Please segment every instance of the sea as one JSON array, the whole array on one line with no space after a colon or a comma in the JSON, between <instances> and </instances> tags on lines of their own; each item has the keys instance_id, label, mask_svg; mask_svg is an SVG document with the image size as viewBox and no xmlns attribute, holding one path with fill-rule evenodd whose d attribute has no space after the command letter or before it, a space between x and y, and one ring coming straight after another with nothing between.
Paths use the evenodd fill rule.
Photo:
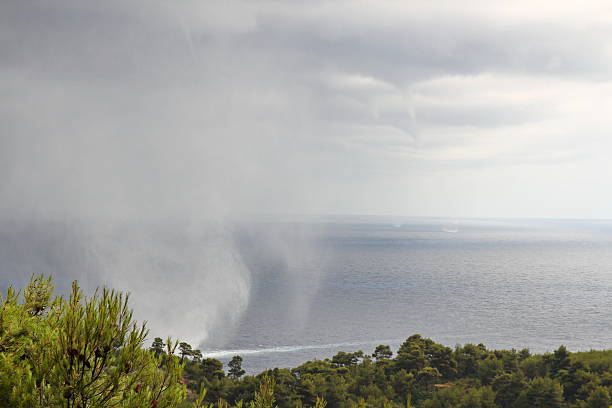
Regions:
<instances>
[{"instance_id":1,"label":"sea","mask_svg":"<svg viewBox=\"0 0 612 408\"><path fill-rule=\"evenodd\" d=\"M199 346L205 357L217 358L225 363L236 354L243 358L243 366L250 375L273 367L294 367L308 360L330 358L339 351L372 353L377 344L388 344L395 351L408 336L418 333L450 347L460 344L481 343L492 349L529 349L533 352L550 352L562 345L573 351L612 348L612 220L468 219L354 216L281 221L265 220L235 223L231 228L232 242L248 272L248 299L222 336L213 336ZM0 275L5 279L0 286L42 270L56 274L65 289L61 271L81 271L88 265L72 253L85 240L55 224L22 226L14 223L3 223L0 232ZM164 268L172 268L172 262L164 262Z\"/></svg>"},{"instance_id":2,"label":"sea","mask_svg":"<svg viewBox=\"0 0 612 408\"><path fill-rule=\"evenodd\" d=\"M251 373L274 367L294 367L307 360L330 358L339 351L372 353L377 344L388 344L395 350L410 335L418 333L450 347L460 344L481 343L492 349L529 349L533 352L549 352L564 344L571 351L612 348L612 221L507 219L467 219L348 217L334 219L308 226L315 231L313 247L295 264L267 258L266 252L254 244L253 236L244 239L243 249L253 274L253 286L249 305L233 337L219 349L206 350L206 354L226 362L233 355L243 356L245 368Z\"/></svg>"}]
</instances>

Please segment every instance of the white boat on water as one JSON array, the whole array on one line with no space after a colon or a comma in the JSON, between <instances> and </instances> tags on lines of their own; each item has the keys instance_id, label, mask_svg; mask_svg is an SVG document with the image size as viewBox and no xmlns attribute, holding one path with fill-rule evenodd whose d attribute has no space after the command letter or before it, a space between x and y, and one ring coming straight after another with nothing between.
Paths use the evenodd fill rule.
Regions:
<instances>
[{"instance_id":1,"label":"white boat on water","mask_svg":"<svg viewBox=\"0 0 612 408\"><path fill-rule=\"evenodd\" d=\"M458 228L458 222L456 221L455 220L452 224L441 227L443 232L452 233L457 233L459 229Z\"/></svg>"}]
</instances>

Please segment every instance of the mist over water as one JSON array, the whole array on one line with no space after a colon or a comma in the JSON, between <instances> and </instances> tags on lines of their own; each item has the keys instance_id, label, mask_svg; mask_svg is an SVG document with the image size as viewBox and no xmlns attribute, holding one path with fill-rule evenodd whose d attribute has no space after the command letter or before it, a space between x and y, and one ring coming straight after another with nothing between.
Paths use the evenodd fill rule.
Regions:
<instances>
[{"instance_id":1,"label":"mist over water","mask_svg":"<svg viewBox=\"0 0 612 408\"><path fill-rule=\"evenodd\" d=\"M0 269L4 284L24 284L31 273L52 273L60 291L66 291L72 279L77 279L89 291L100 284L131 292L131 304L138 319L148 321L152 337L170 335L200 347L205 355L227 362L235 354L243 355L245 368L252 373L266 368L294 366L313 358L329 358L339 350L371 352L381 342L396 349L407 336L418 332L446 345L482 342L493 348L528 348L537 352L550 351L563 344L572 350L609 349L612 332L612 222L602 221L485 220L381 217L332 217L297 221L245 221L225 224L172 222L152 224L134 223L99 226L93 231L83 224L1 222L0 227Z\"/></svg>"},{"instance_id":2,"label":"mist over water","mask_svg":"<svg viewBox=\"0 0 612 408\"><path fill-rule=\"evenodd\" d=\"M130 223L98 225L94 228L88 223L32 222L26 225L22 223L6 222L0 224L0 270L3 288L9 284L22 286L32 274L42 273L53 276L60 293L67 293L71 280L77 280L89 294L98 286L106 286L130 293L130 304L139 320L147 320L152 335L164 337L171 335L197 344L211 337L222 338L227 335L248 304L250 288L250 273L232 243L231 231L219 224L156 224Z\"/></svg>"},{"instance_id":3,"label":"mist over water","mask_svg":"<svg viewBox=\"0 0 612 408\"><path fill-rule=\"evenodd\" d=\"M316 268L304 262L316 258L309 245L315 233L306 225L214 222L189 223L176 221L150 222L95 223L85 222L0 221L0 286L4 289L9 285L23 287L32 274L53 275L59 293L68 294L71 280L77 280L89 295L96 287L104 286L130 293L130 304L138 320L147 322L151 338L172 336L195 346L212 347L222 346L231 340L238 323L246 310L252 293L252 269L266 270L273 268L280 272L278 278L284 279L287 301L281 308L291 314L293 323L288 330L300 327L310 306L310 300L322 269L319 263Z\"/></svg>"},{"instance_id":4,"label":"mist over water","mask_svg":"<svg viewBox=\"0 0 612 408\"><path fill-rule=\"evenodd\" d=\"M607 347L612 329L611 226L610 222L356 217L316 217L312 214L400 214L464 216L610 216L610 124L609 41L599 19L606 16L598 2L576 6L520 1L511 8L485 1L468 8L455 2L416 5L393 1L384 7L378 2L294 2L110 0L104 2L19 0L0 3L0 287L24 285L32 274L53 275L60 294L76 279L89 294L100 284L130 293L136 319L147 321L152 336L173 336L220 358L242 352L248 371L298 364L306 359L327 357L340 349L371 349L381 342L395 346L416 331L443 343L484 342L493 347L529 347L538 352L564 344L571 348Z\"/></svg>"},{"instance_id":5,"label":"mist over water","mask_svg":"<svg viewBox=\"0 0 612 408\"><path fill-rule=\"evenodd\" d=\"M283 103L293 91L287 81L289 72L272 75L279 62L272 56L259 56L249 46L239 52L225 44L236 32L214 25L222 20L211 15L232 15L203 2L141 4L116 1L86 5L78 1L65 0L51 6L34 2L0 4L0 30L9 40L1 44L4 57L0 63L0 90L7 96L0 107L0 286L23 284L32 273L53 274L61 293L76 279L90 292L100 284L131 292L131 304L138 319L148 320L152 335L177 337L195 344L224 344L249 304L252 272L237 244L236 223L254 214L298 212L314 211L325 200L312 193L308 173L319 154L303 156L308 137L295 127L307 110L294 110ZM269 233L257 237L271 257L288 265L300 264L309 250L309 237L294 233L289 241ZM296 310L304 309L310 295L296 290Z\"/></svg>"},{"instance_id":6,"label":"mist over water","mask_svg":"<svg viewBox=\"0 0 612 408\"><path fill-rule=\"evenodd\" d=\"M287 289L299 271L287 272L287 268L271 263L252 264L253 285L250 303L238 326L235 336L221 348L206 348L211 355L226 361L234 354L244 354L245 366L252 372L277 366L295 366L312 358L329 358L339 350L372 352L378 343L389 344L395 349L411 334L420 333L446 345L482 342L490 348L529 348L535 352L551 351L563 344L572 350L609 349L612 332L612 223L604 221L415 219L405 218L359 217L317 225L318 233L313 258L296 268L320 267L320 276L314 288L305 280L299 284L303 290L310 290L309 305L298 324L291 309L292 295Z\"/></svg>"},{"instance_id":7,"label":"mist over water","mask_svg":"<svg viewBox=\"0 0 612 408\"><path fill-rule=\"evenodd\" d=\"M92 241L98 256L97 261L103 271L104 284L130 291L134 308L137 316L148 321L152 335L163 337L170 336L177 337L197 345L215 338L222 339L231 334L231 330L248 304L250 292L250 273L232 242L232 237L226 226L217 224L183 225L162 225L113 228L95 236Z\"/></svg>"}]
</instances>

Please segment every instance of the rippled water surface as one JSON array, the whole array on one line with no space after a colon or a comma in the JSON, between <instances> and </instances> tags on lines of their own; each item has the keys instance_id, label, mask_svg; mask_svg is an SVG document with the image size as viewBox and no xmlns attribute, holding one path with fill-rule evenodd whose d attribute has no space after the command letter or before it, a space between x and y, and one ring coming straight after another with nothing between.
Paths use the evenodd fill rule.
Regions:
<instances>
[{"instance_id":1,"label":"rippled water surface","mask_svg":"<svg viewBox=\"0 0 612 408\"><path fill-rule=\"evenodd\" d=\"M410 334L419 333L451 346L459 343L482 342L492 348L528 348L538 352L552 350L562 344L573 350L612 347L612 223L591 221L423 220L408 220L402 223L370 219L365 222L330 223L318 227L315 245L297 261L267 258L265 251L246 238L243 243L246 258L254 275L251 302L234 336L217 351L209 355L224 359L236 353L243 355L246 367L251 371L277 366L293 366L307 359L329 357L339 350L371 352L377 344L386 343L395 347Z\"/></svg>"},{"instance_id":2,"label":"rippled water surface","mask_svg":"<svg viewBox=\"0 0 612 408\"><path fill-rule=\"evenodd\" d=\"M264 222L236 224L211 237L210 228L204 225L181 226L172 222L160 227L125 224L104 235L97 230L73 224L0 222L0 286L23 285L32 273L47 273L55 276L59 292L66 292L72 279L77 279L88 289L107 283L121 290L133 290L137 316L144 317L165 336L183 337L188 333L207 334L206 342L200 345L207 355L225 360L240 353L249 372L279 366L294 366L308 359L332 357L338 350L371 352L381 342L396 348L409 334L420 333L446 345L482 342L493 348L527 348L539 352L565 345L572 350L612 347L612 221L500 220L466 220L353 217L294 223ZM227 260L244 267L231 273ZM220 246L228 257L213 260Z\"/></svg>"}]
</instances>

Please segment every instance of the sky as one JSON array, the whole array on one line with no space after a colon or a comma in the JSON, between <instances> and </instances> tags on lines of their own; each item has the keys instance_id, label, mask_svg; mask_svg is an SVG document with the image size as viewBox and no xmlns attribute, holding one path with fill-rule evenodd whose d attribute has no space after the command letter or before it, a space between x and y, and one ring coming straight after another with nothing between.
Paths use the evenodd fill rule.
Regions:
<instances>
[{"instance_id":1,"label":"sky","mask_svg":"<svg viewBox=\"0 0 612 408\"><path fill-rule=\"evenodd\" d=\"M236 221L323 215L370 215L454 217L612 218L612 159L612 4L608 1L360 1L110 0L91 2L79 0L2 0L0 8L0 282L24 283L34 273L53 274L61 292L75 278L89 291L102 284L130 292L137 318L148 320L153 335L174 335L197 344L225 344L249 306L253 275L232 229ZM309 297L299 279L317 282L321 270L303 265L312 256L315 234L303 226L287 232L283 228L251 231L266 258L286 271L310 271L292 279L296 310L307 309Z\"/></svg>"},{"instance_id":2,"label":"sky","mask_svg":"<svg viewBox=\"0 0 612 408\"><path fill-rule=\"evenodd\" d=\"M410 216L591 218L612 216L611 160L612 100L612 5L608 2L517 1L513 2L397 1L148 1L6 0L0 6L0 216L4 218L107 218L120 219L275 214L390 214Z\"/></svg>"}]
</instances>

